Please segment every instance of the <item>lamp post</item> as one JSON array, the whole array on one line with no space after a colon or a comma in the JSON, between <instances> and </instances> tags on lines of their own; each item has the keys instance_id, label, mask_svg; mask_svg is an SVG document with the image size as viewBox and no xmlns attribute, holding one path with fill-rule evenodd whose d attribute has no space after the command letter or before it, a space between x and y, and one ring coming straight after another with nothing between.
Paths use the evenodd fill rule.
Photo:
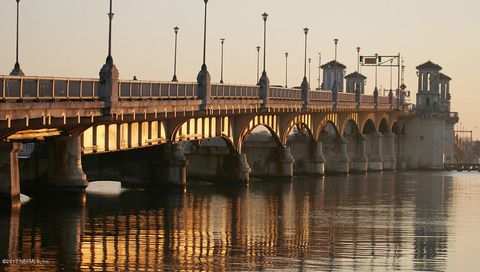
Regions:
<instances>
[{"instance_id":1,"label":"lamp post","mask_svg":"<svg viewBox=\"0 0 480 272\"><path fill-rule=\"evenodd\" d=\"M221 43L221 78L220 83L222 84L224 83L223 78L223 73L224 57L224 46L225 38L222 38L220 39Z\"/></svg>"},{"instance_id":2,"label":"lamp post","mask_svg":"<svg viewBox=\"0 0 480 272\"><path fill-rule=\"evenodd\" d=\"M260 59L259 54L260 56L260 51L261 47L259 46L256 47L257 51L257 77L256 81L258 84L259 80L259 67Z\"/></svg>"},{"instance_id":3,"label":"lamp post","mask_svg":"<svg viewBox=\"0 0 480 272\"><path fill-rule=\"evenodd\" d=\"M334 80L332 88L332 91L337 91L337 51L338 39L334 39L335 49L335 55L334 72Z\"/></svg>"},{"instance_id":4,"label":"lamp post","mask_svg":"<svg viewBox=\"0 0 480 272\"><path fill-rule=\"evenodd\" d=\"M263 70L262 77L266 77L266 24L268 16L268 15L265 11L262 15L262 16L264 23L264 45L263 66Z\"/></svg>"},{"instance_id":5,"label":"lamp post","mask_svg":"<svg viewBox=\"0 0 480 272\"><path fill-rule=\"evenodd\" d=\"M19 60L19 4L20 0L16 0L17 6L16 12L17 10L16 17L16 61L14 67L15 68L11 71L10 75L17 76L24 76L24 74L20 67Z\"/></svg>"},{"instance_id":6,"label":"lamp post","mask_svg":"<svg viewBox=\"0 0 480 272\"><path fill-rule=\"evenodd\" d=\"M308 59L309 65L309 82L311 82L311 63L312 59L310 58Z\"/></svg>"},{"instance_id":7,"label":"lamp post","mask_svg":"<svg viewBox=\"0 0 480 272\"><path fill-rule=\"evenodd\" d=\"M110 7L108 15L109 17L109 35L108 46L108 50L107 63L113 63L113 60L111 52L112 50L112 22L114 15L114 14L112 11L112 0L110 0Z\"/></svg>"},{"instance_id":8,"label":"lamp post","mask_svg":"<svg viewBox=\"0 0 480 272\"><path fill-rule=\"evenodd\" d=\"M177 61L177 38L179 29L180 28L176 26L174 27L175 39L175 45L174 62L174 73L172 81L174 82L178 82L176 73Z\"/></svg>"},{"instance_id":9,"label":"lamp post","mask_svg":"<svg viewBox=\"0 0 480 272\"><path fill-rule=\"evenodd\" d=\"M305 52L304 59L304 80L306 80L306 70L307 54L307 38L309 29L308 28L304 28L303 30L305 35L305 40L304 45L305 43L305 50L304 54Z\"/></svg>"},{"instance_id":10,"label":"lamp post","mask_svg":"<svg viewBox=\"0 0 480 272\"><path fill-rule=\"evenodd\" d=\"M204 0L205 5L204 14L204 35L203 52L203 59L202 70L207 70L206 61L206 45L207 21L207 6L208 0Z\"/></svg>"},{"instance_id":11,"label":"lamp post","mask_svg":"<svg viewBox=\"0 0 480 272\"><path fill-rule=\"evenodd\" d=\"M286 64L285 69L285 88L288 88L288 57L289 53L287 52L285 52L285 66Z\"/></svg>"},{"instance_id":12,"label":"lamp post","mask_svg":"<svg viewBox=\"0 0 480 272\"><path fill-rule=\"evenodd\" d=\"M358 47L356 48L357 50L357 72L360 73L360 49L362 48Z\"/></svg>"},{"instance_id":13,"label":"lamp post","mask_svg":"<svg viewBox=\"0 0 480 272\"><path fill-rule=\"evenodd\" d=\"M321 53L317 53L319 54L319 59L318 74L318 90L321 90Z\"/></svg>"},{"instance_id":14,"label":"lamp post","mask_svg":"<svg viewBox=\"0 0 480 272\"><path fill-rule=\"evenodd\" d=\"M376 63L375 68L375 89L377 89L377 82L378 66L378 54L375 54Z\"/></svg>"}]
</instances>

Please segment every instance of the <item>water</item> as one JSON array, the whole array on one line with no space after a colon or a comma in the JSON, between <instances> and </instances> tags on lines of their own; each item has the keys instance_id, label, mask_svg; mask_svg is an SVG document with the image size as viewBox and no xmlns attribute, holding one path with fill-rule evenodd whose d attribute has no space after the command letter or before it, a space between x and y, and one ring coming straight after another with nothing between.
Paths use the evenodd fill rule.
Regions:
<instances>
[{"instance_id":1,"label":"water","mask_svg":"<svg viewBox=\"0 0 480 272\"><path fill-rule=\"evenodd\" d=\"M0 271L52 271L56 270L115 271L154 271L159 270L182 271L367 271L476 271L480 249L480 175L476 173L378 173L321 179L298 179L291 183L253 181L249 186L189 186L185 191L165 193L149 193L142 191L123 190L113 183L92 183L83 205L81 199L62 200L63 204L49 198L47 202L33 199L23 205L19 213L0 217L0 259L36 262L36 264L0 264Z\"/></svg>"}]
</instances>

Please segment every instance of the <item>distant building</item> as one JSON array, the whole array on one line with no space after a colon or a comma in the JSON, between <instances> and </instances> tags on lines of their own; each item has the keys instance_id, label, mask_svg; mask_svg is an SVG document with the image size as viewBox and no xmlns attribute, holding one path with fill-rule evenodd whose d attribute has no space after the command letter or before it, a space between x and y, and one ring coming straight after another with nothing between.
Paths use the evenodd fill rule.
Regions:
<instances>
[{"instance_id":1,"label":"distant building","mask_svg":"<svg viewBox=\"0 0 480 272\"><path fill-rule=\"evenodd\" d=\"M337 61L333 60L329 62L321 66L321 67L323 71L323 80L322 89L325 90L331 90L333 89L333 85L336 79L337 91L342 92L344 91L344 82L343 80L345 73L346 66L341 63Z\"/></svg>"},{"instance_id":2,"label":"distant building","mask_svg":"<svg viewBox=\"0 0 480 272\"><path fill-rule=\"evenodd\" d=\"M360 94L364 94L365 90L365 80L368 78L366 77L360 73L356 72L353 72L345 76L346 82L346 92L349 93L355 93L357 86L360 90Z\"/></svg>"}]
</instances>

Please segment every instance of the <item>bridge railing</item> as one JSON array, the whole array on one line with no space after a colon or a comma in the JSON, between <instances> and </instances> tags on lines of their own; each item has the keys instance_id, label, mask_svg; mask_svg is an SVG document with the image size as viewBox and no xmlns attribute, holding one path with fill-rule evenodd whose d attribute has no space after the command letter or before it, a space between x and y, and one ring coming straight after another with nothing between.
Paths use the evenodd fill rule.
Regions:
<instances>
[{"instance_id":1,"label":"bridge railing","mask_svg":"<svg viewBox=\"0 0 480 272\"><path fill-rule=\"evenodd\" d=\"M0 100L75 100L98 100L98 96L99 80L95 79L56 78L50 77L28 77L6 76L0 76Z\"/></svg>"},{"instance_id":2,"label":"bridge railing","mask_svg":"<svg viewBox=\"0 0 480 272\"><path fill-rule=\"evenodd\" d=\"M301 100L302 98L302 90L300 89L292 89L281 87L270 87L269 90L269 98L275 100Z\"/></svg>"},{"instance_id":3,"label":"bridge railing","mask_svg":"<svg viewBox=\"0 0 480 272\"><path fill-rule=\"evenodd\" d=\"M356 101L356 94L352 93L347 93L339 92L338 95L338 102L350 102L355 103Z\"/></svg>"},{"instance_id":4,"label":"bridge railing","mask_svg":"<svg viewBox=\"0 0 480 272\"><path fill-rule=\"evenodd\" d=\"M121 80L123 81L119 81L119 98L122 99L172 99L176 100L181 99L183 100L188 99L197 99L197 83L188 83L166 82L140 81L133 80L125 81Z\"/></svg>"},{"instance_id":5,"label":"bridge railing","mask_svg":"<svg viewBox=\"0 0 480 272\"><path fill-rule=\"evenodd\" d=\"M319 102L317 101L328 102L332 102L332 92L328 91L319 91L311 90L309 93L309 100Z\"/></svg>"},{"instance_id":6,"label":"bridge railing","mask_svg":"<svg viewBox=\"0 0 480 272\"><path fill-rule=\"evenodd\" d=\"M211 97L219 99L259 99L259 90L260 90L259 86L245 85L240 85L218 84L211 84Z\"/></svg>"},{"instance_id":7,"label":"bridge railing","mask_svg":"<svg viewBox=\"0 0 480 272\"><path fill-rule=\"evenodd\" d=\"M361 95L360 101L361 99L361 104L374 104L375 100L374 102L374 96L372 95Z\"/></svg>"}]
</instances>

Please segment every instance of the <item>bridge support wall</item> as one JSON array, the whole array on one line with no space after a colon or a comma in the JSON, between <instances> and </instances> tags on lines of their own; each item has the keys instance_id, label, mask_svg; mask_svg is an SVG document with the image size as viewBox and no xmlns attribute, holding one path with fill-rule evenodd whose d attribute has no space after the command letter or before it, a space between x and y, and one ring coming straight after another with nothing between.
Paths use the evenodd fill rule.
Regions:
<instances>
[{"instance_id":1,"label":"bridge support wall","mask_svg":"<svg viewBox=\"0 0 480 272\"><path fill-rule=\"evenodd\" d=\"M289 147L279 147L275 145L267 143L259 142L252 143L247 141L243 147L242 151L246 156L249 164L252 170L251 172L253 176L267 178L292 178L294 174L294 160Z\"/></svg>"},{"instance_id":2,"label":"bridge support wall","mask_svg":"<svg viewBox=\"0 0 480 272\"><path fill-rule=\"evenodd\" d=\"M12 143L4 142L0 144L0 205L5 206L20 206L20 180L19 169L18 154L22 147L22 143Z\"/></svg>"},{"instance_id":3,"label":"bridge support wall","mask_svg":"<svg viewBox=\"0 0 480 272\"><path fill-rule=\"evenodd\" d=\"M344 138L338 137L335 141L335 153L333 157L327 163L327 172L335 174L348 174L350 170L350 159L347 152L347 142Z\"/></svg>"},{"instance_id":4,"label":"bridge support wall","mask_svg":"<svg viewBox=\"0 0 480 272\"><path fill-rule=\"evenodd\" d=\"M164 144L162 145L108 153L84 155L83 160L83 166L89 181L109 180L120 181L124 186L131 187L150 188L161 187L166 185L181 186L185 186L186 182L186 177L187 161L184 154L182 146L178 144Z\"/></svg>"},{"instance_id":5,"label":"bridge support wall","mask_svg":"<svg viewBox=\"0 0 480 272\"><path fill-rule=\"evenodd\" d=\"M303 138L299 139L293 139L288 141L287 145L290 149L292 156L294 159L294 174L297 176L316 176L325 174L325 159L323 155L322 147L322 143L319 141L313 141L308 137Z\"/></svg>"},{"instance_id":6,"label":"bridge support wall","mask_svg":"<svg viewBox=\"0 0 480 272\"><path fill-rule=\"evenodd\" d=\"M383 157L384 161L383 164L383 168L384 170L395 171L397 163L396 159L395 150L395 143L396 137L393 133L389 132L383 135Z\"/></svg>"},{"instance_id":7,"label":"bridge support wall","mask_svg":"<svg viewBox=\"0 0 480 272\"><path fill-rule=\"evenodd\" d=\"M350 170L354 172L367 172L368 170L368 159L366 153L366 140L365 136L361 135L356 135L355 139L351 139L355 141L355 154L351 160L350 165Z\"/></svg>"},{"instance_id":8,"label":"bridge support wall","mask_svg":"<svg viewBox=\"0 0 480 272\"><path fill-rule=\"evenodd\" d=\"M383 169L382 145L382 136L383 135L378 132L373 132L369 134L368 135L368 141L370 145L368 157L368 170L371 171L382 171Z\"/></svg>"},{"instance_id":9,"label":"bridge support wall","mask_svg":"<svg viewBox=\"0 0 480 272\"><path fill-rule=\"evenodd\" d=\"M251 170L248 164L246 154L232 153L227 147L203 146L197 144L193 144L186 156L188 163L187 175L192 178L217 182L233 182L248 183Z\"/></svg>"}]
</instances>

